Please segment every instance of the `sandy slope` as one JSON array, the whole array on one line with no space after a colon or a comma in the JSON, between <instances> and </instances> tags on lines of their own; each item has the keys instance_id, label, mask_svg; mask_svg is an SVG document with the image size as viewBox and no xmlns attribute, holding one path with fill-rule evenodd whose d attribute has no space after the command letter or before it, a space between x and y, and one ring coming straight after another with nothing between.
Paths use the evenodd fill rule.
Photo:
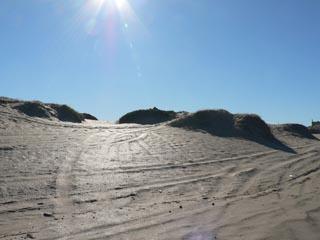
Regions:
<instances>
[{"instance_id":1,"label":"sandy slope","mask_svg":"<svg viewBox=\"0 0 320 240\"><path fill-rule=\"evenodd\" d=\"M82 124L70 124L29 118L18 114L7 108L0 106L0 239L140 239L219 239L223 240L240 239L252 240L261 239L320 239L320 142L292 137L279 132L275 135L297 153L272 149L256 143L239 139L215 137L209 134L162 126L114 125L101 122L89 122Z\"/></svg>"}]
</instances>

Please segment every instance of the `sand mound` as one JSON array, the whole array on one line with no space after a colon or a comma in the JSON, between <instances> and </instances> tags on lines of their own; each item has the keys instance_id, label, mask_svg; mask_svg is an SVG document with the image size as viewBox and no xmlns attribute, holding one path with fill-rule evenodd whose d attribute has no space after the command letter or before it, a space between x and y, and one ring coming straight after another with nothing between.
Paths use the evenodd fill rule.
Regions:
<instances>
[{"instance_id":1,"label":"sand mound","mask_svg":"<svg viewBox=\"0 0 320 240\"><path fill-rule=\"evenodd\" d=\"M16 103L21 102L19 100L6 97L0 97L0 104L4 105L12 103Z\"/></svg>"},{"instance_id":2,"label":"sand mound","mask_svg":"<svg viewBox=\"0 0 320 240\"><path fill-rule=\"evenodd\" d=\"M246 114L232 114L227 111L223 110L203 110L186 116L171 122L169 125L173 127L178 127L182 128L191 129L203 130L214 135L225 137L240 137L248 139L257 140L264 140L271 141L275 139L269 127L260 117L256 115Z\"/></svg>"},{"instance_id":3,"label":"sand mound","mask_svg":"<svg viewBox=\"0 0 320 240\"><path fill-rule=\"evenodd\" d=\"M314 125L316 126L311 126L308 128L310 132L310 133L315 134L320 134L320 126L318 125Z\"/></svg>"},{"instance_id":4,"label":"sand mound","mask_svg":"<svg viewBox=\"0 0 320 240\"><path fill-rule=\"evenodd\" d=\"M177 114L173 111L168 111L160 110L156 108L151 108L153 109L140 110L134 111L126 114L120 118L118 122L121 124L126 123L147 124L155 124L172 120L176 118Z\"/></svg>"},{"instance_id":5,"label":"sand mound","mask_svg":"<svg viewBox=\"0 0 320 240\"><path fill-rule=\"evenodd\" d=\"M234 125L236 129L240 132L240 135L242 135L248 138L257 139L274 140L274 137L269 126L257 115L251 114L235 114L234 117Z\"/></svg>"},{"instance_id":6,"label":"sand mound","mask_svg":"<svg viewBox=\"0 0 320 240\"><path fill-rule=\"evenodd\" d=\"M90 114L86 113L82 113L82 115L84 119L93 120L98 120L96 117Z\"/></svg>"},{"instance_id":7,"label":"sand mound","mask_svg":"<svg viewBox=\"0 0 320 240\"><path fill-rule=\"evenodd\" d=\"M52 117L46 106L40 102L35 101L33 102L26 102L18 103L17 105L13 106L13 108L31 117L48 118Z\"/></svg>"},{"instance_id":8,"label":"sand mound","mask_svg":"<svg viewBox=\"0 0 320 240\"><path fill-rule=\"evenodd\" d=\"M67 122L80 123L85 119L97 120L97 118L87 113L80 113L76 111L72 108L66 105L55 104L51 104L43 103L39 101L24 101L16 99L13 99L5 97L0 97L0 104L7 107L17 110L19 112L31 117L45 118L51 120L58 120Z\"/></svg>"},{"instance_id":9,"label":"sand mound","mask_svg":"<svg viewBox=\"0 0 320 240\"><path fill-rule=\"evenodd\" d=\"M223 110L203 110L185 116L178 119L170 123L170 126L190 129L194 129L203 130L212 134L220 136L234 136L234 124L233 115L227 111Z\"/></svg>"},{"instance_id":10,"label":"sand mound","mask_svg":"<svg viewBox=\"0 0 320 240\"><path fill-rule=\"evenodd\" d=\"M66 105L50 104L49 105L50 107L56 111L56 117L61 121L72 122L77 123L81 123L84 119L84 118L81 113L79 113L72 108Z\"/></svg>"},{"instance_id":11,"label":"sand mound","mask_svg":"<svg viewBox=\"0 0 320 240\"><path fill-rule=\"evenodd\" d=\"M297 137L304 138L312 139L316 139L312 134L310 130L306 127L304 125L298 124L284 124L282 125L278 125L274 127L276 129L280 131L282 131L287 132L287 133Z\"/></svg>"}]
</instances>

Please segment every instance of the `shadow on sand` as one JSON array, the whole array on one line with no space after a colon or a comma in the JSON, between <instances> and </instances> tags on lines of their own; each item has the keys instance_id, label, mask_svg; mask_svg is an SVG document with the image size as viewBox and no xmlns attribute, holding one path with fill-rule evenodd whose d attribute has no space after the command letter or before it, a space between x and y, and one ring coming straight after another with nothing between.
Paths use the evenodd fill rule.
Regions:
<instances>
[{"instance_id":1,"label":"shadow on sand","mask_svg":"<svg viewBox=\"0 0 320 240\"><path fill-rule=\"evenodd\" d=\"M297 152L293 149L282 142L275 137L273 138L275 139L265 140L250 138L244 138L244 139L255 142L257 143L273 149L283 151L288 153L297 154Z\"/></svg>"}]
</instances>

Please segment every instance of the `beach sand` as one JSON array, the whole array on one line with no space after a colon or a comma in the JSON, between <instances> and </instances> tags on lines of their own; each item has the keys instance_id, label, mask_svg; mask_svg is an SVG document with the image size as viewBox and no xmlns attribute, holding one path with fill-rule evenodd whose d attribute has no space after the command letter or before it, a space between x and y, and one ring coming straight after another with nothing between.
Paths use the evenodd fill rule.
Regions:
<instances>
[{"instance_id":1,"label":"beach sand","mask_svg":"<svg viewBox=\"0 0 320 240\"><path fill-rule=\"evenodd\" d=\"M0 106L0 239L128 239L139 240L144 239L237 240L288 239L320 240L320 141L293 136L283 131L274 130L274 135L291 150L273 148L253 141L231 137L219 137L200 131L193 131L170 127L165 124L154 125L112 124L100 121L89 121L79 124L60 122L28 117L5 106Z\"/></svg>"}]
</instances>

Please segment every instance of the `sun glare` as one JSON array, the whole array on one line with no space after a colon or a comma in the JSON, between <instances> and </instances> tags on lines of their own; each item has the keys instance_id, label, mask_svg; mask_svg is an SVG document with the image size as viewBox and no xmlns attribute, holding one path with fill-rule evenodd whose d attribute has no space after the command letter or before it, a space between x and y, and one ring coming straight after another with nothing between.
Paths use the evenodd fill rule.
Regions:
<instances>
[{"instance_id":1,"label":"sun glare","mask_svg":"<svg viewBox=\"0 0 320 240\"><path fill-rule=\"evenodd\" d=\"M105 8L107 11L115 8L119 11L122 11L126 9L126 8L130 8L130 5L128 1L126 0L89 0L89 2L87 2L89 6L91 5L90 9L91 8L95 8L93 10L97 11L98 12L102 10L102 8Z\"/></svg>"},{"instance_id":2,"label":"sun glare","mask_svg":"<svg viewBox=\"0 0 320 240\"><path fill-rule=\"evenodd\" d=\"M134 63L136 64L137 76L141 77L141 69L137 53L135 47L137 40L150 34L144 25L140 20L131 4L130 0L84 0L76 6L78 9L77 14L75 15L73 24L78 26L83 29L88 36L94 38L97 44L95 46L106 46L108 58L112 60L117 48L118 42L122 41L127 44ZM96 47L94 51L98 51Z\"/></svg>"},{"instance_id":3,"label":"sun glare","mask_svg":"<svg viewBox=\"0 0 320 240\"><path fill-rule=\"evenodd\" d=\"M82 14L90 16L90 22L95 22L97 23L103 21L107 21L108 16L113 16L118 15L122 22L122 27L131 24L136 24L140 22L129 1L130 0L86 0L82 8Z\"/></svg>"},{"instance_id":4,"label":"sun glare","mask_svg":"<svg viewBox=\"0 0 320 240\"><path fill-rule=\"evenodd\" d=\"M127 0L112 0L114 1L116 5L119 10L123 9L126 4L125 5L126 1Z\"/></svg>"},{"instance_id":5,"label":"sun glare","mask_svg":"<svg viewBox=\"0 0 320 240\"><path fill-rule=\"evenodd\" d=\"M144 26L139 19L137 15L131 5L130 0L85 0L81 6L80 17L79 19L82 19L82 25L85 20L85 23L86 30L89 35L93 34L97 34L97 27L101 29L113 29L112 31L119 29L125 30L125 34L133 34L133 31L137 32L138 29L145 33L146 31Z\"/></svg>"}]
</instances>

